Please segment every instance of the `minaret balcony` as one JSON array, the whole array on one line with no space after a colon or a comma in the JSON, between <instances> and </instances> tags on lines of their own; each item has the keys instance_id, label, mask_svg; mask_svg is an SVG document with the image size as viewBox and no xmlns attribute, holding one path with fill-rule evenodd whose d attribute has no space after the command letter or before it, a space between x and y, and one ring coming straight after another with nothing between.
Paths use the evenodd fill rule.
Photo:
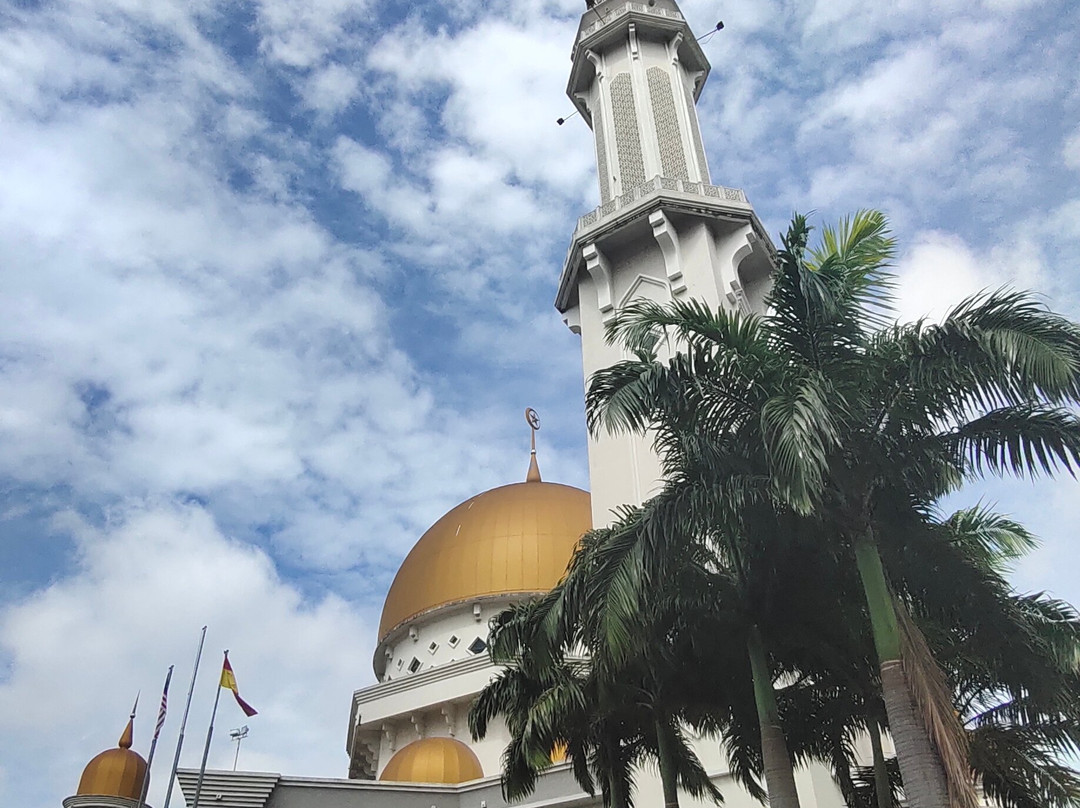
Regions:
<instances>
[{"instance_id":1,"label":"minaret balcony","mask_svg":"<svg viewBox=\"0 0 1080 808\"><path fill-rule=\"evenodd\" d=\"M607 202L579 218L564 262L555 303L557 310L564 312L575 303L577 278L585 263L583 248L587 245L631 241L639 238L649 240L653 238L649 217L658 210L681 219L693 219L738 225L748 224L765 250L770 253L775 252L767 234L743 191L739 189L656 176L650 180Z\"/></svg>"},{"instance_id":2,"label":"minaret balcony","mask_svg":"<svg viewBox=\"0 0 1080 808\"><path fill-rule=\"evenodd\" d=\"M595 13L591 22L587 24L583 21L589 16L583 17L571 58L575 58L580 47L594 47L597 43L596 35L602 31L615 30L623 28L636 17L641 17L644 21L677 31L685 29L687 25L684 17L674 4L662 1L653 3L641 2L607 2L599 3L592 9Z\"/></svg>"},{"instance_id":3,"label":"minaret balcony","mask_svg":"<svg viewBox=\"0 0 1080 808\"><path fill-rule=\"evenodd\" d=\"M631 189L626 193L616 197L579 218L574 233L575 237L587 230L602 223L620 212L630 208L636 207L638 203L647 203L649 197L667 192L696 196L701 196L749 207L745 194L739 189L656 176L642 185Z\"/></svg>"}]
</instances>

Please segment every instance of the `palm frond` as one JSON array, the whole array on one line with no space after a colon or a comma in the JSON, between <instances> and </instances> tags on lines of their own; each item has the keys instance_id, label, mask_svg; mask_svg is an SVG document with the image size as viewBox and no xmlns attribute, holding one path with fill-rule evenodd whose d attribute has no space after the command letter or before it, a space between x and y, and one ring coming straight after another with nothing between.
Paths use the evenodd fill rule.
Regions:
<instances>
[{"instance_id":1,"label":"palm frond","mask_svg":"<svg viewBox=\"0 0 1080 808\"><path fill-rule=\"evenodd\" d=\"M1009 473L1017 476L1051 474L1062 468L1072 474L1080 463L1080 418L1068 410L1029 404L1023 404L993 410L960 426L940 438L941 442L964 464L975 473L987 471L998 474Z\"/></svg>"}]
</instances>

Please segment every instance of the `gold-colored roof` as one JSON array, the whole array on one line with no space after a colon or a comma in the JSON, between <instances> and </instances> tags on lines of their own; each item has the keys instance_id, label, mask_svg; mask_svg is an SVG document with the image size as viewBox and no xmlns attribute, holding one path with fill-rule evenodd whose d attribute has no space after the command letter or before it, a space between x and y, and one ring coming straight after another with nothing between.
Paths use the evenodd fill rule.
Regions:
<instances>
[{"instance_id":1,"label":"gold-colored roof","mask_svg":"<svg viewBox=\"0 0 1080 808\"><path fill-rule=\"evenodd\" d=\"M380 642L405 621L439 607L486 596L548 592L562 577L579 538L591 528L590 494L580 489L555 483L532 481L498 487L468 499L444 515L424 534L402 564L386 597L379 630Z\"/></svg>"},{"instance_id":2,"label":"gold-colored roof","mask_svg":"<svg viewBox=\"0 0 1080 808\"><path fill-rule=\"evenodd\" d=\"M463 743L453 738L437 737L417 740L400 749L390 760L379 777L381 781L448 784L456 784L484 777L482 767L475 753Z\"/></svg>"},{"instance_id":3,"label":"gold-colored roof","mask_svg":"<svg viewBox=\"0 0 1080 808\"><path fill-rule=\"evenodd\" d=\"M137 753L131 750L133 722L129 720L116 748L107 750L94 757L84 769L76 794L85 795L119 797L138 801L141 795L144 778L148 776L146 761Z\"/></svg>"}]
</instances>

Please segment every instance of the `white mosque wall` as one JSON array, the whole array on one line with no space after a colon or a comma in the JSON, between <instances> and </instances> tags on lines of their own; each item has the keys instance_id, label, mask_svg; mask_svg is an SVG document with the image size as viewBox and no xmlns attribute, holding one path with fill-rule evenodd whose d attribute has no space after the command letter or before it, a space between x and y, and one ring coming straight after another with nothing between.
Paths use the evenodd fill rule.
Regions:
<instances>
[{"instance_id":1,"label":"white mosque wall","mask_svg":"<svg viewBox=\"0 0 1080 808\"><path fill-rule=\"evenodd\" d=\"M375 660L385 665L380 677L384 681L390 681L478 655L486 656L489 620L512 602L505 598L475 598L463 603L441 608L429 614L418 617L395 629L389 638L379 645L383 660Z\"/></svg>"},{"instance_id":2,"label":"white mosque wall","mask_svg":"<svg viewBox=\"0 0 1080 808\"><path fill-rule=\"evenodd\" d=\"M465 743L476 753L485 774L498 774L502 752L510 738L502 721L494 721L485 740L474 742L469 734L467 714L475 698L500 669L490 663L487 648L490 619L514 601L510 597L479 598L441 608L399 626L379 648L386 665L381 682L354 692L349 748L355 749L353 735L357 735L356 742L377 747L374 776L380 775L394 753L409 743L426 737L453 737Z\"/></svg>"}]
</instances>

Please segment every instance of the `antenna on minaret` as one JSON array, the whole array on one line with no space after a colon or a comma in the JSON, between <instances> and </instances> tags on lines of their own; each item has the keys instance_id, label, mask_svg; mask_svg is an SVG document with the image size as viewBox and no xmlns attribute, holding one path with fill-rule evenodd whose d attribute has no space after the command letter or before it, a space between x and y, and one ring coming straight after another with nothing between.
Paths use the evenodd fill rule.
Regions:
<instances>
[{"instance_id":1,"label":"antenna on minaret","mask_svg":"<svg viewBox=\"0 0 1080 808\"><path fill-rule=\"evenodd\" d=\"M536 456L536 433L540 427L540 420L538 414L533 408L530 407L525 409L525 418L531 429L531 441L530 462L526 482L542 482Z\"/></svg>"}]
</instances>

